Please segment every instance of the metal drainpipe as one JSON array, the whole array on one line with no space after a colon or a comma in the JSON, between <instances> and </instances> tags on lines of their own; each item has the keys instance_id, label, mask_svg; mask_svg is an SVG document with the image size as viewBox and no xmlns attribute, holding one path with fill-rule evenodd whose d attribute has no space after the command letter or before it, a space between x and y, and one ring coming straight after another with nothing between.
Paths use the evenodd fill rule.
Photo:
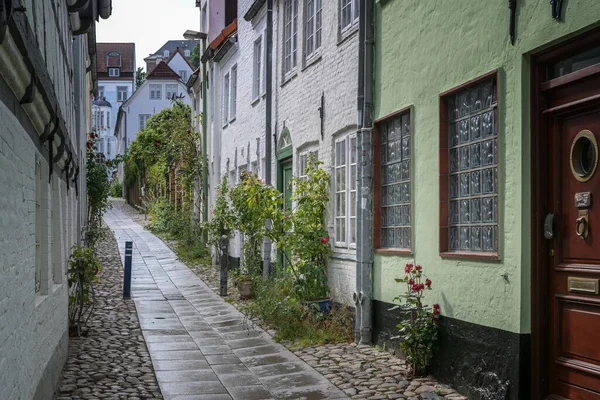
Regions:
<instances>
[{"instance_id":1,"label":"metal drainpipe","mask_svg":"<svg viewBox=\"0 0 600 400\"><path fill-rule=\"evenodd\" d=\"M362 126L357 140L361 149L361 159L362 165L360 179L360 187L361 191L359 196L361 213L361 229L359 234L361 251L358 260L360 264L361 284L361 290L358 295L361 309L360 344L368 344L372 342L372 279L373 257L373 206L372 202L373 184L373 148L372 143L373 117L373 95L372 91L373 69L373 48L374 44L373 27L373 0L360 0L363 7L361 14L361 27L365 30L363 35L364 41L364 96Z\"/></svg>"},{"instance_id":2,"label":"metal drainpipe","mask_svg":"<svg viewBox=\"0 0 600 400\"><path fill-rule=\"evenodd\" d=\"M207 80L208 74L206 66L206 60L202 64L202 113L202 155L203 159L202 166L202 191L201 195L202 203L202 218L203 222L208 222L208 163L207 140L208 131L207 130ZM201 54L205 54L207 39L204 38L200 40L202 49ZM204 228L202 238L204 244L208 244L208 232Z\"/></svg>"},{"instance_id":3,"label":"metal drainpipe","mask_svg":"<svg viewBox=\"0 0 600 400\"><path fill-rule=\"evenodd\" d=\"M272 149L271 151L272 117L272 52L273 30L273 0L267 0L267 17L266 40L266 87L265 140L265 180L267 185L271 184L272 167L271 165ZM271 242L268 238L264 238L264 245L263 277L266 278L270 275L271 251ZM267 221L267 227L270 228L270 221Z\"/></svg>"},{"instance_id":4,"label":"metal drainpipe","mask_svg":"<svg viewBox=\"0 0 600 400\"><path fill-rule=\"evenodd\" d=\"M357 170L357 187L362 189L363 160L362 159L362 145L360 140L363 123L364 91L364 38L365 30L362 23L364 19L364 0L360 0L359 32L358 71L357 104L357 159L361 158ZM361 302L362 296L360 295L362 288L362 264L361 262L363 249L361 236L363 220L362 217L362 209L357 205L356 213L357 223L357 235L358 243L356 251L356 273L355 278L356 284L356 288L353 294L353 300L355 304L356 315L355 320L355 342L360 344L360 329L362 321L362 309Z\"/></svg>"}]
</instances>

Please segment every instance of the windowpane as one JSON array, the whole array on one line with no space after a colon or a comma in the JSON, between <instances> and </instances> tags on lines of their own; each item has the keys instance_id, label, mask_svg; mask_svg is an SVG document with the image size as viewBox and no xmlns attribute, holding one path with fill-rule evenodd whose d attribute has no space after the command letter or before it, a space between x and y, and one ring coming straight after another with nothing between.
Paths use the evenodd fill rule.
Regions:
<instances>
[{"instance_id":1,"label":"windowpane","mask_svg":"<svg viewBox=\"0 0 600 400\"><path fill-rule=\"evenodd\" d=\"M237 91L237 65L234 65L231 70L231 89L230 112L230 119L233 120L236 116Z\"/></svg>"},{"instance_id":2,"label":"windowpane","mask_svg":"<svg viewBox=\"0 0 600 400\"><path fill-rule=\"evenodd\" d=\"M262 56L261 41L261 37L254 43L253 64L253 77L254 75L253 84L253 99L257 99L259 97L261 88L261 62Z\"/></svg>"},{"instance_id":3,"label":"windowpane","mask_svg":"<svg viewBox=\"0 0 600 400\"><path fill-rule=\"evenodd\" d=\"M297 15L297 0L286 0L284 4L284 25L283 29L284 57L284 74L290 72L296 65Z\"/></svg>"},{"instance_id":4,"label":"windowpane","mask_svg":"<svg viewBox=\"0 0 600 400\"><path fill-rule=\"evenodd\" d=\"M322 0L308 0L306 4L306 33L305 31L306 39L306 50L305 52L306 56L310 56L313 52L319 48L321 43L321 22Z\"/></svg>"},{"instance_id":5,"label":"windowpane","mask_svg":"<svg viewBox=\"0 0 600 400\"><path fill-rule=\"evenodd\" d=\"M228 111L229 107L229 74L224 75L223 86L223 105L222 110L223 108L223 125L227 124L227 123L229 119Z\"/></svg>"},{"instance_id":6,"label":"windowpane","mask_svg":"<svg viewBox=\"0 0 600 400\"><path fill-rule=\"evenodd\" d=\"M378 124L380 134L379 151L381 159L380 182L380 207L379 211L381 224L380 241L380 248L411 249L411 138L410 113L406 111Z\"/></svg>"},{"instance_id":7,"label":"windowpane","mask_svg":"<svg viewBox=\"0 0 600 400\"><path fill-rule=\"evenodd\" d=\"M495 79L490 79L473 87L465 89L448 98L449 112L448 136L449 150L448 156L449 186L449 226L448 245L450 251L494 252L498 250L497 234L498 176L497 172L498 158L498 134L496 122L497 111L496 88Z\"/></svg>"}]
</instances>

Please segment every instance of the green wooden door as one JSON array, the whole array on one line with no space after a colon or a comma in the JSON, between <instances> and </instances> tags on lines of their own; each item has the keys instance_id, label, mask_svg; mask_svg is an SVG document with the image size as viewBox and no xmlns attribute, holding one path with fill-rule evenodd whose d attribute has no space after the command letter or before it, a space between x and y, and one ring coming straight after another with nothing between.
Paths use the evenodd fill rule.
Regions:
<instances>
[{"instance_id":1,"label":"green wooden door","mask_svg":"<svg viewBox=\"0 0 600 400\"><path fill-rule=\"evenodd\" d=\"M278 189L282 192L284 201L284 209L291 212L292 202L291 198L292 194L292 179L293 175L292 162L292 158L287 159L279 162L278 185ZM291 257L291 253L284 249L283 251L279 251L278 256L278 264L284 271L290 265Z\"/></svg>"}]
</instances>

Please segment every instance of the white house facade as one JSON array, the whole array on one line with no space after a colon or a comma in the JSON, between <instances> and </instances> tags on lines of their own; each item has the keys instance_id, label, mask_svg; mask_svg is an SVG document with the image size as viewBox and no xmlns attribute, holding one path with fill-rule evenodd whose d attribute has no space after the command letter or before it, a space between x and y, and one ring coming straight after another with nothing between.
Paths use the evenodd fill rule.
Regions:
<instances>
[{"instance_id":1,"label":"white house facade","mask_svg":"<svg viewBox=\"0 0 600 400\"><path fill-rule=\"evenodd\" d=\"M0 224L3 234L0 244L0 399L51 399L68 353L68 299L67 262L73 245L80 243L81 230L86 220L86 140L91 128L91 94L97 91L95 68L95 22L98 18L99 1L90 1L76 9L69 1L29 2L4 2L1 8L0 29L0 192ZM102 8L101 17L108 18L111 8Z\"/></svg>"}]
</instances>

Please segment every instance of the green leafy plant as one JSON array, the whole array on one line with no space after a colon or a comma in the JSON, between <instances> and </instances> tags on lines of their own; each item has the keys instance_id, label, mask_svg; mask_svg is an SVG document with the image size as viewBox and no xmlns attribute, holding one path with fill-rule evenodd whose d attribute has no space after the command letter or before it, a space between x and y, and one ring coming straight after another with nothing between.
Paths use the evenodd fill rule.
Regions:
<instances>
[{"instance_id":1,"label":"green leafy plant","mask_svg":"<svg viewBox=\"0 0 600 400\"><path fill-rule=\"evenodd\" d=\"M317 161L315 157L311 154L308 159L305 178L293 177L294 191L292 196L295 206L291 214L291 232L281 237L280 246L290 251L292 255L292 261L290 269L295 279L295 289L299 298L303 300L313 300L325 298L328 294L327 275L326 271L328 257L333 253L329 241L329 234L325 226L325 212L329 199L329 192L330 174L321 167L322 162Z\"/></svg>"},{"instance_id":2,"label":"green leafy plant","mask_svg":"<svg viewBox=\"0 0 600 400\"><path fill-rule=\"evenodd\" d=\"M401 303L399 307L403 313L403 318L397 326L400 330L400 347L405 354L407 363L415 376L424 375L436 349L438 326L438 321L440 313L440 304L434 304L432 309L423 303L425 290L431 290L432 281L424 275L422 265L405 264L405 278L398 278L394 281L406 284L406 293L393 299Z\"/></svg>"},{"instance_id":3,"label":"green leafy plant","mask_svg":"<svg viewBox=\"0 0 600 400\"><path fill-rule=\"evenodd\" d=\"M111 197L122 197L122 187L118 180L114 180L110 185L110 189L109 193Z\"/></svg>"},{"instance_id":4,"label":"green leafy plant","mask_svg":"<svg viewBox=\"0 0 600 400\"><path fill-rule=\"evenodd\" d=\"M68 278L69 296L69 321L71 328L76 329L78 334L80 334L82 326L86 324L93 312L94 306L94 299L93 282L95 282L97 274L101 268L100 264L93 251L90 247L78 246L73 246L69 261L69 266L67 274Z\"/></svg>"},{"instance_id":5,"label":"green leafy plant","mask_svg":"<svg viewBox=\"0 0 600 400\"><path fill-rule=\"evenodd\" d=\"M209 242L213 244L218 250L220 252L221 250L220 241L222 237L230 238L233 234L233 231L235 224L233 211L231 207L229 196L229 189L227 176L223 178L217 189L217 195L214 208L210 210L211 218L206 222L203 225L207 232Z\"/></svg>"}]
</instances>

